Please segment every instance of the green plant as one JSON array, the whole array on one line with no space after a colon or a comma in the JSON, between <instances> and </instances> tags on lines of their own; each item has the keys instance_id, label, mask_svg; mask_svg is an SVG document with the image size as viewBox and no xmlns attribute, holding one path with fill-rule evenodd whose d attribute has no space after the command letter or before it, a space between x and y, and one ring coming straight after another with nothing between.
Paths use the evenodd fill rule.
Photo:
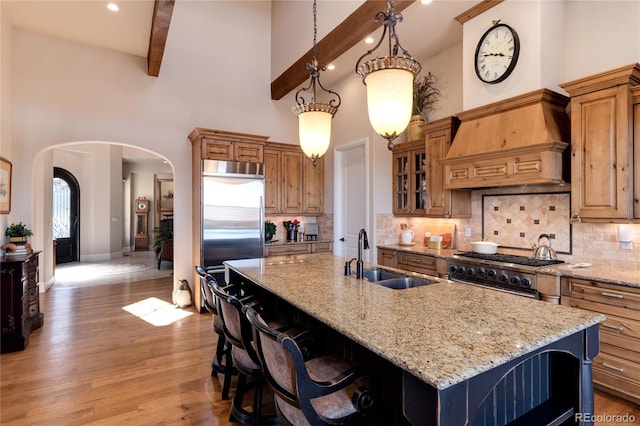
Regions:
<instances>
[{"instance_id":1,"label":"green plant","mask_svg":"<svg viewBox=\"0 0 640 426\"><path fill-rule=\"evenodd\" d=\"M17 224L13 223L7 228L5 232L5 236L12 237L27 237L33 235L32 231L24 224L21 221Z\"/></svg>"},{"instance_id":2,"label":"green plant","mask_svg":"<svg viewBox=\"0 0 640 426\"><path fill-rule=\"evenodd\" d=\"M273 236L276 232L276 225L272 222L268 220L266 220L265 223L265 234L273 234Z\"/></svg>"},{"instance_id":3,"label":"green plant","mask_svg":"<svg viewBox=\"0 0 640 426\"><path fill-rule=\"evenodd\" d=\"M169 227L156 227L153 229L154 235L154 245L153 247L157 250L161 249L164 242L173 238L172 231Z\"/></svg>"},{"instance_id":4,"label":"green plant","mask_svg":"<svg viewBox=\"0 0 640 426\"><path fill-rule=\"evenodd\" d=\"M413 100L412 115L422 115L426 122L427 120L427 114L432 110L440 95L440 91L434 86L436 82L436 76L430 73L421 77L417 77L414 83Z\"/></svg>"}]
</instances>

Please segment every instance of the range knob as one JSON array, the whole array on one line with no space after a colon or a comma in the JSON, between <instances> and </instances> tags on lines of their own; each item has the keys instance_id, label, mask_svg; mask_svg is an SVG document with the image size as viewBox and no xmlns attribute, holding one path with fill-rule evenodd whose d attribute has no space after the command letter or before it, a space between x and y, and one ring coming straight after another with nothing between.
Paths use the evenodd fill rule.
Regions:
<instances>
[{"instance_id":1,"label":"range knob","mask_svg":"<svg viewBox=\"0 0 640 426\"><path fill-rule=\"evenodd\" d=\"M493 278L497 277L495 276L497 275L495 270L490 270L487 272L487 276Z\"/></svg>"},{"instance_id":2,"label":"range knob","mask_svg":"<svg viewBox=\"0 0 640 426\"><path fill-rule=\"evenodd\" d=\"M456 272L460 274L464 274L465 270L463 267L457 267Z\"/></svg>"},{"instance_id":3,"label":"range knob","mask_svg":"<svg viewBox=\"0 0 640 426\"><path fill-rule=\"evenodd\" d=\"M476 273L475 272L473 268L467 268L466 271L466 275L468 276L472 276Z\"/></svg>"},{"instance_id":4,"label":"range knob","mask_svg":"<svg viewBox=\"0 0 640 426\"><path fill-rule=\"evenodd\" d=\"M498 278L500 282L506 283L508 280L508 276L505 274L501 274Z\"/></svg>"},{"instance_id":5,"label":"range knob","mask_svg":"<svg viewBox=\"0 0 640 426\"><path fill-rule=\"evenodd\" d=\"M518 285L520 282L520 281L519 277L515 276L510 278L510 283L514 285Z\"/></svg>"},{"instance_id":6,"label":"range knob","mask_svg":"<svg viewBox=\"0 0 640 426\"><path fill-rule=\"evenodd\" d=\"M486 272L484 268L480 267L478 268L477 268L475 272L476 272L477 275L481 275L481 276L485 275L485 271Z\"/></svg>"},{"instance_id":7,"label":"range knob","mask_svg":"<svg viewBox=\"0 0 640 426\"><path fill-rule=\"evenodd\" d=\"M451 273L455 273L457 269L455 266L451 266L449 269L449 270Z\"/></svg>"},{"instance_id":8,"label":"range knob","mask_svg":"<svg viewBox=\"0 0 640 426\"><path fill-rule=\"evenodd\" d=\"M531 283L529 279L525 278L524 278L520 281L520 285L524 287L530 287Z\"/></svg>"}]
</instances>

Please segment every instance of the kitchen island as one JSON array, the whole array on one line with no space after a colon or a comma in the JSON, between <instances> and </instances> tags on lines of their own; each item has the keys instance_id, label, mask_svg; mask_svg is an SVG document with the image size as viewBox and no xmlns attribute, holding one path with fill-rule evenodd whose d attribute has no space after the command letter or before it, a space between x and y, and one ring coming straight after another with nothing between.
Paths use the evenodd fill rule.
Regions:
<instances>
[{"instance_id":1,"label":"kitchen island","mask_svg":"<svg viewBox=\"0 0 640 426\"><path fill-rule=\"evenodd\" d=\"M513 420L532 425L548 424L557 419L574 419L574 414L593 413L593 391L590 364L598 352L598 323L604 319L603 315L550 304L479 287L432 278L434 284L401 290L394 290L344 274L345 259L328 254L282 258L251 259L225 262L228 281L256 287L278 298L402 370L402 407L404 416L413 424L461 425L466 424L505 424ZM577 416L577 424L590 424L588 416Z\"/></svg>"}]
</instances>

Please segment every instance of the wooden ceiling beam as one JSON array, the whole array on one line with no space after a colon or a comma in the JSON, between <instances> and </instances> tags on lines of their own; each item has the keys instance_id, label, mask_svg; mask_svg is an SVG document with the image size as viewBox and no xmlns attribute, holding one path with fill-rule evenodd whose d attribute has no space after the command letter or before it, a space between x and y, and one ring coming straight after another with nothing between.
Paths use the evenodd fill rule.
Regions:
<instances>
[{"instance_id":1,"label":"wooden ceiling beam","mask_svg":"<svg viewBox=\"0 0 640 426\"><path fill-rule=\"evenodd\" d=\"M161 65L167 37L172 16L175 0L155 0L149 46L147 57L148 75L158 77Z\"/></svg>"},{"instance_id":2,"label":"wooden ceiling beam","mask_svg":"<svg viewBox=\"0 0 640 426\"><path fill-rule=\"evenodd\" d=\"M317 43L317 53L323 64L327 64L336 59L352 47L359 43L367 36L382 26L382 22L374 20L375 15L379 12L387 10L387 2L379 0L367 0L332 31ZM274 101L280 99L304 82L309 76L309 71L306 67L306 63L311 63L313 56L312 48L271 83L271 96ZM399 12L405 9L417 0L396 0L394 9ZM366 52L365 47L362 54Z\"/></svg>"}]
</instances>

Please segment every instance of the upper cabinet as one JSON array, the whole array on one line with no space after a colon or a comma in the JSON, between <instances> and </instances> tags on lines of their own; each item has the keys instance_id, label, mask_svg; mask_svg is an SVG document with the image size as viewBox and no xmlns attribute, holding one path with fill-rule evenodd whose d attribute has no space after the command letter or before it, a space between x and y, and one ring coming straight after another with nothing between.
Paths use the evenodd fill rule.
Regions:
<instances>
[{"instance_id":1,"label":"upper cabinet","mask_svg":"<svg viewBox=\"0 0 640 426\"><path fill-rule=\"evenodd\" d=\"M426 144L426 153L429 160L427 187L427 215L433 217L471 217L471 192L467 190L453 190L445 189L445 172L441 160L446 157L460 122L456 117L447 117L425 124L424 129Z\"/></svg>"},{"instance_id":2,"label":"upper cabinet","mask_svg":"<svg viewBox=\"0 0 640 426\"><path fill-rule=\"evenodd\" d=\"M393 211L394 215L411 216L424 216L438 218L461 217L471 217L470 190L454 190L444 189L445 179L443 166L441 160L445 158L447 154L458 126L459 120L454 117L448 117L428 123L424 126L425 140L413 141L396 145L393 149Z\"/></svg>"},{"instance_id":3,"label":"upper cabinet","mask_svg":"<svg viewBox=\"0 0 640 426\"><path fill-rule=\"evenodd\" d=\"M393 148L393 213L396 215L424 215L426 212L427 200L427 163L425 145L424 140L418 140L395 145Z\"/></svg>"},{"instance_id":4,"label":"upper cabinet","mask_svg":"<svg viewBox=\"0 0 640 426\"><path fill-rule=\"evenodd\" d=\"M200 147L201 159L262 163L264 160L264 146L268 137L255 135L200 128L195 128L189 136L192 144L197 142Z\"/></svg>"},{"instance_id":5,"label":"upper cabinet","mask_svg":"<svg viewBox=\"0 0 640 426\"><path fill-rule=\"evenodd\" d=\"M324 158L320 158L314 168L311 162L296 145L268 142L265 147L264 155L265 171L265 214L324 214Z\"/></svg>"},{"instance_id":6,"label":"upper cabinet","mask_svg":"<svg viewBox=\"0 0 640 426\"><path fill-rule=\"evenodd\" d=\"M571 167L572 191L571 196L572 216L585 220L626 220L639 217L638 196L639 189L634 187L634 142L636 156L639 148L638 135L634 135L634 124L640 117L634 117L634 108L639 111L633 104L632 88L640 83L640 64L634 64L566 83L560 86L571 95ZM638 182L638 170L635 174L636 187Z\"/></svg>"}]
</instances>

